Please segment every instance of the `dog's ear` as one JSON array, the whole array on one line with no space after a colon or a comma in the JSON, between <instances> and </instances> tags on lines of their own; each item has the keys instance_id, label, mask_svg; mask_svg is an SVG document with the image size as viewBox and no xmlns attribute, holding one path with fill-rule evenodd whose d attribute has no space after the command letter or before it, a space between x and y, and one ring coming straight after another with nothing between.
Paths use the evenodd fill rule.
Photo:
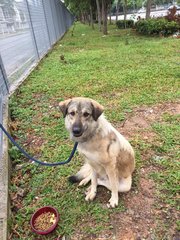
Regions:
<instances>
[{"instance_id":1,"label":"dog's ear","mask_svg":"<svg viewBox=\"0 0 180 240\"><path fill-rule=\"evenodd\" d=\"M99 103L93 100L91 100L92 106L93 108L92 115L95 121L97 121L97 120L101 114L102 114L104 110L103 106L99 104Z\"/></svg>"},{"instance_id":2,"label":"dog's ear","mask_svg":"<svg viewBox=\"0 0 180 240\"><path fill-rule=\"evenodd\" d=\"M69 100L66 100L62 102L59 103L59 107L62 113L63 113L63 117L66 117L67 112L69 105L71 101L71 99L67 99Z\"/></svg>"}]
</instances>

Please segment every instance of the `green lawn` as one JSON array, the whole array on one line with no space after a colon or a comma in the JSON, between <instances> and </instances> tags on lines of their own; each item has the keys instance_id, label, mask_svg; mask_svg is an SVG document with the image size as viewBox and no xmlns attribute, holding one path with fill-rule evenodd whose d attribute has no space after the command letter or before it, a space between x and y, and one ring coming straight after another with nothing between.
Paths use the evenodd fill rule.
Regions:
<instances>
[{"instance_id":1,"label":"green lawn","mask_svg":"<svg viewBox=\"0 0 180 240\"><path fill-rule=\"evenodd\" d=\"M103 36L97 29L93 31L89 26L76 23L73 37L71 33L72 29L54 46L53 50L49 53L10 99L10 107L13 129L13 134L29 153L44 161L54 162L66 159L74 143L69 141L68 134L64 128L64 120L58 109L58 103L65 99L76 96L90 97L100 102L105 108L105 115L115 126L119 126L136 109L143 106L151 107L160 104L177 102L179 95L178 91L180 75L179 64L179 39L146 37L137 35L133 30L117 30L114 24L109 27L109 36ZM105 189L103 196L90 203L86 203L84 199L85 188L80 188L67 182L67 178L78 170L83 160L76 154L71 163L67 165L52 168L39 166L30 163L20 155L13 146L10 151L14 164L24 164L22 169L13 171L10 192L13 199L13 216L9 222L13 240L27 239L32 240L37 236L31 232L29 224L32 213L39 207L46 205L51 205L59 209L61 221L55 233L47 237L42 237L41 239L53 239L62 233L71 236L79 231L86 236L90 234L98 234L113 229L112 219L114 214L126 211L124 201L120 199L119 208L112 210L106 209L105 204L110 194ZM177 209L177 196L179 176L178 171L178 142L180 134L180 128L178 124L178 115L163 114L161 121L153 121L152 128L157 137L150 145L139 139L130 139L132 144L136 151L137 167L135 174L134 192L138 189L139 170L147 165L158 166L160 170L151 172L149 176L156 184L156 192L157 206L162 202L167 204L169 209ZM142 154L144 150L151 151L155 154L161 156L160 160L152 156L144 163ZM163 234L168 234L168 226L172 226L170 221L163 233L155 228L156 239L163 239ZM26 196L22 198L17 197L18 188L26 189ZM65 60L60 59L63 54Z\"/></svg>"}]
</instances>

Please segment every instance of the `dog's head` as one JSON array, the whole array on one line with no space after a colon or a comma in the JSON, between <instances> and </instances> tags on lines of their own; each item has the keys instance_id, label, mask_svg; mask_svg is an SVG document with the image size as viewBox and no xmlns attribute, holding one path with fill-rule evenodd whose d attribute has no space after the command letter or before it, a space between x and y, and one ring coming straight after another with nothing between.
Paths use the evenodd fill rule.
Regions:
<instances>
[{"instance_id":1,"label":"dog's head","mask_svg":"<svg viewBox=\"0 0 180 240\"><path fill-rule=\"evenodd\" d=\"M60 110L62 111L63 115L65 118L65 125L70 134L71 139L78 142L82 142L87 141L87 139L91 136L98 125L98 119L103 112L103 108L100 104L93 100L88 98L76 97L59 103Z\"/></svg>"}]
</instances>

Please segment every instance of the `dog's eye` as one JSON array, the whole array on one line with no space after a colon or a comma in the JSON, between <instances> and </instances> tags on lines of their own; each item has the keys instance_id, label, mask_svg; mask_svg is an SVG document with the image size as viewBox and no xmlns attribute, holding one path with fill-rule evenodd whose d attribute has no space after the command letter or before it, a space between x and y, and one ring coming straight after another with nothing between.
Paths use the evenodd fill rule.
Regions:
<instances>
[{"instance_id":1,"label":"dog's eye","mask_svg":"<svg viewBox=\"0 0 180 240\"><path fill-rule=\"evenodd\" d=\"M75 116L75 112L73 111L69 113L71 116Z\"/></svg>"},{"instance_id":2,"label":"dog's eye","mask_svg":"<svg viewBox=\"0 0 180 240\"><path fill-rule=\"evenodd\" d=\"M90 114L87 112L86 111L83 115L84 117L88 117Z\"/></svg>"}]
</instances>

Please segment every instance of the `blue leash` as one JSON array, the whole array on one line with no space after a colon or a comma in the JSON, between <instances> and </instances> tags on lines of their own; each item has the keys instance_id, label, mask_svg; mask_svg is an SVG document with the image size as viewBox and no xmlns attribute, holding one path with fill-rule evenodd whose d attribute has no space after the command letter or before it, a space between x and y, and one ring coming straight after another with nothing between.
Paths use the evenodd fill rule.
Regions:
<instances>
[{"instance_id":1,"label":"blue leash","mask_svg":"<svg viewBox=\"0 0 180 240\"><path fill-rule=\"evenodd\" d=\"M77 148L78 143L76 141L75 143L72 151L68 159L62 162L50 163L42 162L38 160L33 157L32 157L23 149L17 144L11 136L5 129L1 123L0 122L0 127L2 130L6 135L11 142L18 148L20 152L24 154L24 156L31 160L32 161L33 161L39 164L46 166L52 166L63 165L69 163L74 155L75 152Z\"/></svg>"}]
</instances>

